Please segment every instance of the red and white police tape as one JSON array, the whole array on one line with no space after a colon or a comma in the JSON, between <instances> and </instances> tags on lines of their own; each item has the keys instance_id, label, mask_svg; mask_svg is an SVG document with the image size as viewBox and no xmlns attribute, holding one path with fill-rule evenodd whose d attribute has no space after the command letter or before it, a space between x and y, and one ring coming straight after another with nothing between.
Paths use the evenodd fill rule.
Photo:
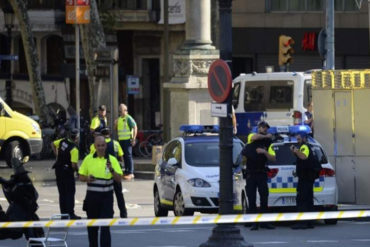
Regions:
<instances>
[{"instance_id":1,"label":"red and white police tape","mask_svg":"<svg viewBox=\"0 0 370 247\"><path fill-rule=\"evenodd\" d=\"M106 219L93 219L71 220L58 220L36 221L12 222L0 222L0 228L28 228L35 227L58 228L62 227L71 228L80 228L92 226L127 226L170 225L185 225L208 224L240 223L259 222L270 222L293 221L310 220L333 219L338 219L359 218L370 217L370 210L358 210L354 211L334 211L312 212L282 213L250 214L226 215L205 215L189 216L167 217L156 217L130 218L124 219L120 218Z\"/></svg>"}]
</instances>

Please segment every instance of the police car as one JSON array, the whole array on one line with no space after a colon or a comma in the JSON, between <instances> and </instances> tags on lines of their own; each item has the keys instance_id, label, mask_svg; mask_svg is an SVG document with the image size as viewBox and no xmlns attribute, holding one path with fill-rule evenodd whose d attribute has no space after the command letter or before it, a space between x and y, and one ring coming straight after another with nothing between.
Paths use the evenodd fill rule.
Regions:
<instances>
[{"instance_id":1,"label":"police car","mask_svg":"<svg viewBox=\"0 0 370 247\"><path fill-rule=\"evenodd\" d=\"M196 211L207 213L217 212L218 208L219 190L219 143L218 126L184 125L179 128L184 134L180 137L175 138L166 144L163 151L162 156L155 168L155 176L153 189L154 201L154 210L156 216L167 216L169 210L173 210L176 216L191 215ZM237 138L233 138L233 154L234 170L233 174L234 184L234 209L245 212L246 208L245 182L242 176L241 168L239 163L240 159L240 154L244 144Z\"/></svg>"},{"instance_id":2,"label":"police car","mask_svg":"<svg viewBox=\"0 0 370 247\"><path fill-rule=\"evenodd\" d=\"M298 178L295 176L296 168L296 157L291 153L290 148L291 145L297 145L297 141L294 135L300 132L311 133L311 129L305 125L297 125L293 126L279 126L271 127L268 132L274 135L273 146L276 153L276 162L267 163L269 168L268 177L269 195L268 204L272 211L276 211L278 208L295 211L296 201L296 190L298 182ZM338 200L338 191L336 181L335 172L333 167L328 160L322 147L318 141L309 136L308 141L313 151L320 162L322 167L319 178L314 181L314 204L316 209L319 210L331 211L337 210ZM338 221L335 219L329 219L324 222L330 224L334 224ZM254 128L254 132L256 132L257 128Z\"/></svg>"}]
</instances>

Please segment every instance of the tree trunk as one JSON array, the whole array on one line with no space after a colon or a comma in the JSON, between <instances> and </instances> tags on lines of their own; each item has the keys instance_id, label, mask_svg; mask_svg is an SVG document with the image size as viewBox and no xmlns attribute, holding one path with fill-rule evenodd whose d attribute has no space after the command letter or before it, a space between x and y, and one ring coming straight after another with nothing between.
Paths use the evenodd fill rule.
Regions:
<instances>
[{"instance_id":1,"label":"tree trunk","mask_svg":"<svg viewBox=\"0 0 370 247\"><path fill-rule=\"evenodd\" d=\"M97 106L95 97L94 78L94 69L95 67L94 54L97 49L106 47L106 42L105 35L102 23L101 23L97 6L96 0L91 0L90 3L91 12L90 15L90 23L86 24L80 25L81 35L81 40L87 69L89 88L89 94L90 104L89 113L91 118L94 114L94 110Z\"/></svg>"},{"instance_id":2,"label":"tree trunk","mask_svg":"<svg viewBox=\"0 0 370 247\"><path fill-rule=\"evenodd\" d=\"M31 84L33 100L36 114L39 115L41 120L48 125L54 125L54 120L48 107L46 103L44 90L42 85L40 68L39 59L32 31L25 2L24 0L9 0L19 24L19 28L21 33L26 61L28 71L29 79Z\"/></svg>"}]
</instances>

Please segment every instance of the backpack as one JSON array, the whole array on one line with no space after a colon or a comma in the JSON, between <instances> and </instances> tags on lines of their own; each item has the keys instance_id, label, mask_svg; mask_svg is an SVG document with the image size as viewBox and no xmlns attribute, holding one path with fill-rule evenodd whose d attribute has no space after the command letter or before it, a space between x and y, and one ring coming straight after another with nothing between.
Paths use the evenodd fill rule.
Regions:
<instances>
[{"instance_id":1,"label":"backpack","mask_svg":"<svg viewBox=\"0 0 370 247\"><path fill-rule=\"evenodd\" d=\"M312 165L313 177L315 180L320 177L320 173L322 169L321 162L317 156L317 155L314 151L312 146L310 145L309 144L310 151L312 154L311 159Z\"/></svg>"}]
</instances>

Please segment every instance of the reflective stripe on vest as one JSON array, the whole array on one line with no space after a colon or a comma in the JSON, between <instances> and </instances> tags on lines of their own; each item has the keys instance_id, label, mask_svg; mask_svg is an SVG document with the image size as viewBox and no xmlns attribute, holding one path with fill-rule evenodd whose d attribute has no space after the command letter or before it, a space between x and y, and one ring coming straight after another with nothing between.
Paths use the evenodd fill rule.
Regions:
<instances>
[{"instance_id":1,"label":"reflective stripe on vest","mask_svg":"<svg viewBox=\"0 0 370 247\"><path fill-rule=\"evenodd\" d=\"M112 191L113 189L113 179L97 179L97 178L93 181L88 183L87 186L87 190L90 191L101 192L105 192Z\"/></svg>"},{"instance_id":2,"label":"reflective stripe on vest","mask_svg":"<svg viewBox=\"0 0 370 247\"><path fill-rule=\"evenodd\" d=\"M117 131L118 129L118 140L127 140L131 139L131 131L128 124L128 118L127 116L123 118L121 117L118 118Z\"/></svg>"}]
</instances>

